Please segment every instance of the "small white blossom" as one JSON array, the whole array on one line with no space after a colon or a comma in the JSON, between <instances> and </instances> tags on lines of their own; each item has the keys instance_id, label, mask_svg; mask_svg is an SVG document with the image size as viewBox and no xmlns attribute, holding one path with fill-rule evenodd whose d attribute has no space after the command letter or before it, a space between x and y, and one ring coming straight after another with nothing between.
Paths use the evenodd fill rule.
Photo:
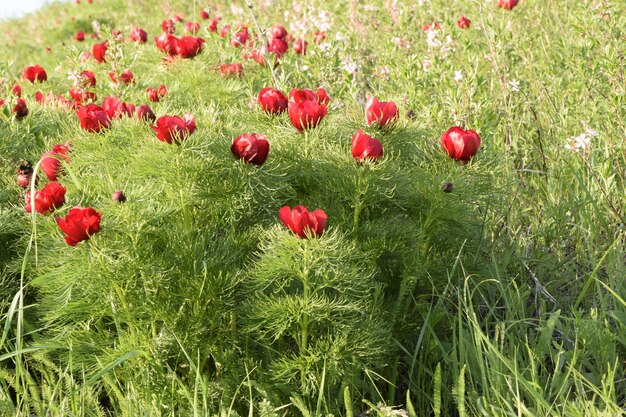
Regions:
<instances>
[{"instance_id":1,"label":"small white blossom","mask_svg":"<svg viewBox=\"0 0 626 417\"><path fill-rule=\"evenodd\" d=\"M359 67L357 63L350 56L346 56L348 57L344 58L342 68L347 72L352 75L358 71Z\"/></svg>"},{"instance_id":2,"label":"small white blossom","mask_svg":"<svg viewBox=\"0 0 626 417\"><path fill-rule=\"evenodd\" d=\"M580 151L588 148L591 144L591 137L597 136L597 132L593 129L587 128L584 133L577 136L570 137L566 139L566 144L564 148L576 153Z\"/></svg>"},{"instance_id":3,"label":"small white blossom","mask_svg":"<svg viewBox=\"0 0 626 417\"><path fill-rule=\"evenodd\" d=\"M520 88L519 81L515 80L513 80L509 82L510 87L513 92L519 92L520 90Z\"/></svg>"},{"instance_id":4,"label":"small white blossom","mask_svg":"<svg viewBox=\"0 0 626 417\"><path fill-rule=\"evenodd\" d=\"M244 10L242 7L238 6L233 3L231 3L231 13L235 15L240 15L244 14Z\"/></svg>"},{"instance_id":5,"label":"small white blossom","mask_svg":"<svg viewBox=\"0 0 626 417\"><path fill-rule=\"evenodd\" d=\"M331 44L327 42L326 42L318 44L318 48L323 52L327 52L331 50Z\"/></svg>"},{"instance_id":6,"label":"small white blossom","mask_svg":"<svg viewBox=\"0 0 626 417\"><path fill-rule=\"evenodd\" d=\"M458 83L459 82L463 79L463 77L462 70L459 70L455 71L454 81Z\"/></svg>"},{"instance_id":7,"label":"small white blossom","mask_svg":"<svg viewBox=\"0 0 626 417\"><path fill-rule=\"evenodd\" d=\"M428 59L424 59L422 63L422 68L424 72L428 72L432 67L432 61Z\"/></svg>"},{"instance_id":8,"label":"small white blossom","mask_svg":"<svg viewBox=\"0 0 626 417\"><path fill-rule=\"evenodd\" d=\"M335 35L335 40L339 41L340 42L344 42L344 44L347 40L346 36L341 33L342 32L337 32Z\"/></svg>"}]
</instances>

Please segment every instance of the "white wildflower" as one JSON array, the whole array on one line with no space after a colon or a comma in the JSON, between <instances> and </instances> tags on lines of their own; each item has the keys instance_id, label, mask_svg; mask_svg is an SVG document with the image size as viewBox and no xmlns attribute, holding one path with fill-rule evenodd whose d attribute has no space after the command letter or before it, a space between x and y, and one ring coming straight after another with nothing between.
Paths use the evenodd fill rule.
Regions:
<instances>
[{"instance_id":1,"label":"white wildflower","mask_svg":"<svg viewBox=\"0 0 626 417\"><path fill-rule=\"evenodd\" d=\"M459 82L463 79L463 77L462 70L459 70L455 71L454 81L458 83Z\"/></svg>"},{"instance_id":2,"label":"white wildflower","mask_svg":"<svg viewBox=\"0 0 626 417\"><path fill-rule=\"evenodd\" d=\"M359 67L357 63L350 56L346 56L343 61L343 63L342 68L347 72L352 75L358 71Z\"/></svg>"},{"instance_id":3,"label":"white wildflower","mask_svg":"<svg viewBox=\"0 0 626 417\"><path fill-rule=\"evenodd\" d=\"M340 32L337 32L335 35L335 40L339 41L340 42L344 42L344 44L347 40L347 37Z\"/></svg>"},{"instance_id":4,"label":"white wildflower","mask_svg":"<svg viewBox=\"0 0 626 417\"><path fill-rule=\"evenodd\" d=\"M520 85L518 80L513 80L509 82L510 87L513 92L519 92L520 90Z\"/></svg>"},{"instance_id":5,"label":"white wildflower","mask_svg":"<svg viewBox=\"0 0 626 417\"><path fill-rule=\"evenodd\" d=\"M243 15L244 13L244 9L241 7L233 3L231 3L231 13L235 15Z\"/></svg>"}]
</instances>

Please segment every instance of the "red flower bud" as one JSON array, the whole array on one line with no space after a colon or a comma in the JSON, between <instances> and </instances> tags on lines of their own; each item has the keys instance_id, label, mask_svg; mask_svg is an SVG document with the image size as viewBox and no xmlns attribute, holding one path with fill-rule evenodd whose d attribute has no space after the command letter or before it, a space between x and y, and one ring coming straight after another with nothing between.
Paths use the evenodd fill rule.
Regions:
<instances>
[{"instance_id":1,"label":"red flower bud","mask_svg":"<svg viewBox=\"0 0 626 417\"><path fill-rule=\"evenodd\" d=\"M137 27L133 27L131 30L130 35L130 39L135 42L142 43L142 44L147 42L147 33L144 29Z\"/></svg>"},{"instance_id":2,"label":"red flower bud","mask_svg":"<svg viewBox=\"0 0 626 417\"><path fill-rule=\"evenodd\" d=\"M155 122L156 118L155 114L154 113L150 107L146 105L141 105L136 108L136 112L137 118L141 121Z\"/></svg>"},{"instance_id":3,"label":"red flower bud","mask_svg":"<svg viewBox=\"0 0 626 417\"><path fill-rule=\"evenodd\" d=\"M288 227L296 235L301 238L319 237L323 234L327 221L327 215L323 210L319 209L312 212L309 212L307 208L303 206L295 206L292 211L288 206L283 206L279 212L279 218L284 226Z\"/></svg>"},{"instance_id":4,"label":"red flower bud","mask_svg":"<svg viewBox=\"0 0 626 417\"><path fill-rule=\"evenodd\" d=\"M18 169L18 185L23 188L29 187L33 172L32 164L27 161L22 161Z\"/></svg>"},{"instance_id":5,"label":"red flower bud","mask_svg":"<svg viewBox=\"0 0 626 417\"><path fill-rule=\"evenodd\" d=\"M126 197L123 192L123 191L119 190L121 191L117 191L112 194L112 200L116 202L121 203L126 201Z\"/></svg>"},{"instance_id":6,"label":"red flower bud","mask_svg":"<svg viewBox=\"0 0 626 417\"><path fill-rule=\"evenodd\" d=\"M193 34L194 34L200 30L200 23L190 21L185 24L185 31L190 33Z\"/></svg>"},{"instance_id":7,"label":"red flower bud","mask_svg":"<svg viewBox=\"0 0 626 417\"><path fill-rule=\"evenodd\" d=\"M306 55L307 48L308 44L309 43L302 39L297 39L294 44L293 49L297 54Z\"/></svg>"},{"instance_id":8,"label":"red flower bud","mask_svg":"<svg viewBox=\"0 0 626 417\"><path fill-rule=\"evenodd\" d=\"M172 19L167 19L162 21L161 27L163 31L164 32L172 34L175 32L175 21Z\"/></svg>"},{"instance_id":9,"label":"red flower bud","mask_svg":"<svg viewBox=\"0 0 626 417\"><path fill-rule=\"evenodd\" d=\"M22 73L22 77L32 83L36 81L42 82L47 80L47 75L45 70L39 65L35 65L33 66L29 66L25 67Z\"/></svg>"},{"instance_id":10,"label":"red flower bud","mask_svg":"<svg viewBox=\"0 0 626 417\"><path fill-rule=\"evenodd\" d=\"M366 134L360 129L352 136L352 156L360 162L366 159L374 161L380 158L383 154L382 142Z\"/></svg>"},{"instance_id":11,"label":"red flower bud","mask_svg":"<svg viewBox=\"0 0 626 417\"><path fill-rule=\"evenodd\" d=\"M239 47L246 44L248 42L249 38L249 34L246 26L241 26L239 30L231 37L231 44L236 47Z\"/></svg>"},{"instance_id":12,"label":"red flower bud","mask_svg":"<svg viewBox=\"0 0 626 417\"><path fill-rule=\"evenodd\" d=\"M287 110L288 104L287 98L285 96L281 91L268 87L263 89L259 92L258 99L259 104L265 112L272 113L279 113L283 112Z\"/></svg>"},{"instance_id":13,"label":"red flower bud","mask_svg":"<svg viewBox=\"0 0 626 417\"><path fill-rule=\"evenodd\" d=\"M266 137L257 133L250 134L243 134L235 138L231 146L231 151L235 157L245 160L245 162L260 166L264 164L268 156L270 145Z\"/></svg>"},{"instance_id":14,"label":"red flower bud","mask_svg":"<svg viewBox=\"0 0 626 417\"><path fill-rule=\"evenodd\" d=\"M327 108L326 104L330 100L324 89L318 89L317 93L307 89L302 90L296 89L292 89L289 95L288 111L290 119L294 127L300 131L316 127L319 122L327 115Z\"/></svg>"},{"instance_id":15,"label":"red flower bud","mask_svg":"<svg viewBox=\"0 0 626 417\"><path fill-rule=\"evenodd\" d=\"M281 39L285 38L288 34L286 30L283 26L278 25L274 25L271 30L271 34L273 38L280 39Z\"/></svg>"},{"instance_id":16,"label":"red flower bud","mask_svg":"<svg viewBox=\"0 0 626 417\"><path fill-rule=\"evenodd\" d=\"M108 47L108 41L105 41L99 44L94 44L92 48L92 54L94 58L98 63L102 63L106 62L105 55L107 51Z\"/></svg>"},{"instance_id":17,"label":"red flower bud","mask_svg":"<svg viewBox=\"0 0 626 417\"><path fill-rule=\"evenodd\" d=\"M53 147L52 151L47 152L42 155L41 159L40 166L50 181L56 181L61 172L62 168L61 160L69 161L69 154L68 156L70 150L67 146L58 144Z\"/></svg>"},{"instance_id":18,"label":"red flower bud","mask_svg":"<svg viewBox=\"0 0 626 417\"><path fill-rule=\"evenodd\" d=\"M519 2L519 0L499 0L498 5L498 7L503 8L509 10L513 9Z\"/></svg>"},{"instance_id":19,"label":"red flower bud","mask_svg":"<svg viewBox=\"0 0 626 417\"><path fill-rule=\"evenodd\" d=\"M16 119L21 119L25 117L29 114L29 111L25 100L21 98L18 98L16 104L13 108L11 112L15 113Z\"/></svg>"},{"instance_id":20,"label":"red flower bud","mask_svg":"<svg viewBox=\"0 0 626 417\"><path fill-rule=\"evenodd\" d=\"M456 126L450 128L448 131L443 133L441 139L441 145L444 151L453 159L467 162L475 155L481 144L481 140L478 134L473 130L465 130L460 127Z\"/></svg>"},{"instance_id":21,"label":"red flower bud","mask_svg":"<svg viewBox=\"0 0 626 417\"><path fill-rule=\"evenodd\" d=\"M366 103L365 109L366 121L368 125L377 124L381 127L385 127L395 122L395 121L398 116L398 108L394 102L380 102L376 97L370 97Z\"/></svg>"},{"instance_id":22,"label":"red flower bud","mask_svg":"<svg viewBox=\"0 0 626 417\"><path fill-rule=\"evenodd\" d=\"M102 107L110 119L120 118L123 116L132 117L135 112L135 108L134 104L127 103L120 100L113 96L108 96L103 99L102 103Z\"/></svg>"},{"instance_id":23,"label":"red flower bud","mask_svg":"<svg viewBox=\"0 0 626 417\"><path fill-rule=\"evenodd\" d=\"M219 17L214 17L208 27L208 30L211 32L217 32L217 26L219 22L222 19Z\"/></svg>"},{"instance_id":24,"label":"red flower bud","mask_svg":"<svg viewBox=\"0 0 626 417\"><path fill-rule=\"evenodd\" d=\"M85 36L86 36L85 32L78 32L74 35L74 39L77 41L81 42L85 40Z\"/></svg>"},{"instance_id":25,"label":"red flower bud","mask_svg":"<svg viewBox=\"0 0 626 417\"><path fill-rule=\"evenodd\" d=\"M470 28L470 20L463 16L457 21L457 26L460 28L464 29L466 28Z\"/></svg>"},{"instance_id":26,"label":"red flower bud","mask_svg":"<svg viewBox=\"0 0 626 417\"><path fill-rule=\"evenodd\" d=\"M193 133L197 129L193 115L188 114L182 117L174 116L163 116L157 119L156 126L151 126L158 139L169 144L174 142L179 143Z\"/></svg>"},{"instance_id":27,"label":"red flower bud","mask_svg":"<svg viewBox=\"0 0 626 417\"><path fill-rule=\"evenodd\" d=\"M277 57L281 57L287 52L289 47L288 43L284 40L280 38L273 38L268 41L268 53L275 53Z\"/></svg>"},{"instance_id":28,"label":"red flower bud","mask_svg":"<svg viewBox=\"0 0 626 417\"><path fill-rule=\"evenodd\" d=\"M167 90L165 86L166 85L161 84L158 88L152 88L148 87L146 90L148 98L151 101L156 102L160 101L161 98L167 94Z\"/></svg>"},{"instance_id":29,"label":"red flower bud","mask_svg":"<svg viewBox=\"0 0 626 417\"><path fill-rule=\"evenodd\" d=\"M94 104L88 104L79 108L77 114L81 127L88 132L99 132L103 129L110 127L110 119L104 108Z\"/></svg>"}]
</instances>

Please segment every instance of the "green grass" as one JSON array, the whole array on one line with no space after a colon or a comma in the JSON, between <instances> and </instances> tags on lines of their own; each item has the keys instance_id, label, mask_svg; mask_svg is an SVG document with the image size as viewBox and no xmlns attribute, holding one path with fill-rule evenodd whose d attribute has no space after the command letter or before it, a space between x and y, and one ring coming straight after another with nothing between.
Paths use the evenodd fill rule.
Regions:
<instances>
[{"instance_id":1,"label":"green grass","mask_svg":"<svg viewBox=\"0 0 626 417\"><path fill-rule=\"evenodd\" d=\"M153 41L169 12L193 19L205 5L235 27L238 21L257 31L244 1L240 13L227 2L95 0L95 4L54 4L19 20L0 22L0 98L8 98L25 65L40 63L48 73L48 82L34 86L20 80L31 113L18 122L5 109L0 118L0 310L3 314L0 344L0 415L109 416L359 415L460 416L617 416L626 414L626 238L626 200L625 5L620 1L524 0L511 12L496 8L497 1L365 2L309 2L298 8L288 1L254 2L253 12L261 28L297 22L305 13L313 31L322 10L328 11L327 49L315 45L309 35L309 53L302 57L290 51L274 71L280 89L325 87L331 98L328 115L315 130L298 134L285 115L268 117L255 102L259 90L274 83L270 69L246 61L243 78L221 78L218 65L243 61L241 51L203 27L204 51L193 59L164 66ZM98 102L108 94L138 105L148 103L145 88L166 84L169 93L158 103L149 103L157 116L194 114L199 129L178 147L158 141L147 124L124 117L100 134L83 132L73 112L36 104L35 90L67 95L69 71L88 69L96 74ZM74 206L92 206L103 213L101 231L75 248L67 247L53 218L26 214L15 174L21 158L35 162L56 143L72 142L71 159L59 181L68 189L61 216ZM75 31L91 32L94 19L101 23L104 40L117 28L127 35L133 24L147 29L148 44L120 43L106 64L81 63L79 55L96 41L75 42ZM300 240L279 223L278 209L299 204L328 213L328 228L321 239ZM476 130L483 140L477 156L467 165L454 162L440 150L440 134L457 123ZM260 168L233 159L229 147L236 136L254 131L270 140L270 158ZM378 130L364 126L363 103L369 94L398 103L401 115L393 129ZM360 127L382 141L385 155L379 163L356 164L350 153L351 136ZM588 128L598 131L587 151L578 154L565 149L566 140ZM441 22L441 39L451 50L430 49L422 25ZM125 87L110 84L107 73L128 68L135 74L136 84ZM122 204L111 201L111 193L122 188L129 200ZM461 31L455 23L462 14L471 19L471 29ZM455 184L452 194L441 191L446 181Z\"/></svg>"}]
</instances>

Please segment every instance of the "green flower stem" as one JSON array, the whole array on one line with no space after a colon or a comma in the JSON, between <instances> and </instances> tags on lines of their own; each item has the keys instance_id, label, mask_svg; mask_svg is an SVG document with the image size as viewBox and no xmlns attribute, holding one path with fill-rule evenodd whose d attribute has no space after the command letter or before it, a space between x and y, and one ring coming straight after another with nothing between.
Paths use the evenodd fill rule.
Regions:
<instances>
[{"instance_id":1,"label":"green flower stem","mask_svg":"<svg viewBox=\"0 0 626 417\"><path fill-rule=\"evenodd\" d=\"M356 189L354 205L353 226L353 232L356 234L358 230L360 218L360 215L364 205L363 201L363 197L367 191L368 186L366 181L365 172L366 166L357 167L357 174L355 184L356 185L355 189Z\"/></svg>"}]
</instances>

